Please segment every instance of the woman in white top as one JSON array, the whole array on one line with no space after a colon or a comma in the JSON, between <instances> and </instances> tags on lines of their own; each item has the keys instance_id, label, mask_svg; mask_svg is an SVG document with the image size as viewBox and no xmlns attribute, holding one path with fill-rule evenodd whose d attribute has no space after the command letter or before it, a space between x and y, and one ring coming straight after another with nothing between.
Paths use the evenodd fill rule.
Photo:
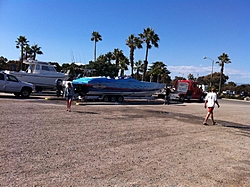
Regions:
<instances>
[{"instance_id":1,"label":"woman in white top","mask_svg":"<svg viewBox=\"0 0 250 187\"><path fill-rule=\"evenodd\" d=\"M207 121L209 117L210 115L211 117L211 119L214 126L217 123L214 121L213 110L216 103L219 109L220 106L217 100L217 96L215 92L215 90L213 87L211 90L211 92L210 92L206 95L204 104L204 108L208 108L208 112L203 123L203 125L208 125L207 122Z\"/></svg>"}]
</instances>

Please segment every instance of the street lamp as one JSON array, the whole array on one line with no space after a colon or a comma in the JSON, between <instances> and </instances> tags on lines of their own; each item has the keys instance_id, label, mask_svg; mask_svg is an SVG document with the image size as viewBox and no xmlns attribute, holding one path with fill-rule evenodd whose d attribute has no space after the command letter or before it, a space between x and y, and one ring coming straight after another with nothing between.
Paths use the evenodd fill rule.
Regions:
<instances>
[{"instance_id":1,"label":"street lamp","mask_svg":"<svg viewBox=\"0 0 250 187\"><path fill-rule=\"evenodd\" d=\"M210 59L212 62L212 68L211 75L210 84L210 88L212 86L212 82L213 72L214 60L208 57L204 56L204 59Z\"/></svg>"}]
</instances>

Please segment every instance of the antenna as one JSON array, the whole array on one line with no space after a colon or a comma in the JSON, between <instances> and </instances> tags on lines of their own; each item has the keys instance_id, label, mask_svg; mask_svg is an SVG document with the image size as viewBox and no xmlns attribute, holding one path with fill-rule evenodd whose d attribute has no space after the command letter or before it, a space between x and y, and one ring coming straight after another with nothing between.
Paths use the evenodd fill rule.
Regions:
<instances>
[{"instance_id":1,"label":"antenna","mask_svg":"<svg viewBox=\"0 0 250 187\"><path fill-rule=\"evenodd\" d=\"M73 51L71 49L71 61L74 62L75 62Z\"/></svg>"}]
</instances>

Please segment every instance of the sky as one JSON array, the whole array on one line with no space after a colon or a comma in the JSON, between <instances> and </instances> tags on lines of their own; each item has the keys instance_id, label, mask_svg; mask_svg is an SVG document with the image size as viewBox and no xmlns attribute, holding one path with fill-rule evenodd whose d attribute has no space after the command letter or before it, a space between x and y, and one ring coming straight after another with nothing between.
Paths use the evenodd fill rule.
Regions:
<instances>
[{"instance_id":1,"label":"sky","mask_svg":"<svg viewBox=\"0 0 250 187\"><path fill-rule=\"evenodd\" d=\"M230 77L228 82L232 81L238 84L250 84L250 0L93 0L0 0L0 56L3 56L9 60L18 60L20 57L20 49L16 48L16 41L19 36L25 36L28 40L30 45L39 45L44 55L37 55L37 59L41 61L58 62L59 64L75 62L81 64L87 64L94 59L94 42L90 40L93 31L99 32L103 39L97 43L97 56L111 52L116 48L122 50L125 55L129 58L129 49L126 43L126 39L132 34L139 35L146 28L151 27L160 38L159 47L150 49L148 57L149 65L157 61L163 62L171 73L170 75L173 80L177 76L182 76L186 78L189 74L193 74L194 77L205 76L212 73L212 60L217 61L219 56L223 53L228 54L231 63L225 65L224 74ZM142 49L136 49L134 57L136 61L145 59L145 43ZM220 66L214 62L213 72L220 72ZM125 73L131 74L130 70ZM209 57L204 60L204 56Z\"/></svg>"}]
</instances>

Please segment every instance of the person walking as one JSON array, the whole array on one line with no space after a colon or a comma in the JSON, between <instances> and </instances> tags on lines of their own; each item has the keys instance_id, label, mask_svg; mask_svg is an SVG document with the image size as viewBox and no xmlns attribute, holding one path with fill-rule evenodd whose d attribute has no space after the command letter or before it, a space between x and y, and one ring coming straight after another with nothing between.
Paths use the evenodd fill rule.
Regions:
<instances>
[{"instance_id":1,"label":"person walking","mask_svg":"<svg viewBox=\"0 0 250 187\"><path fill-rule=\"evenodd\" d=\"M212 87L211 92L208 93L205 98L204 103L204 108L208 108L208 112L203 123L203 125L208 125L207 122L207 121L210 115L213 125L217 124L216 123L214 120L214 117L213 112L215 104L217 104L218 108L220 107L220 106L217 99L217 94L215 93L215 89L213 88Z\"/></svg>"},{"instance_id":2,"label":"person walking","mask_svg":"<svg viewBox=\"0 0 250 187\"><path fill-rule=\"evenodd\" d=\"M168 106L170 103L170 95L171 91L169 87L167 85L166 87L165 96L164 101L164 105L167 103Z\"/></svg>"},{"instance_id":3,"label":"person walking","mask_svg":"<svg viewBox=\"0 0 250 187\"><path fill-rule=\"evenodd\" d=\"M74 93L74 90L70 82L69 82L65 88L64 94L66 101L67 111L71 112L71 105Z\"/></svg>"}]
</instances>

